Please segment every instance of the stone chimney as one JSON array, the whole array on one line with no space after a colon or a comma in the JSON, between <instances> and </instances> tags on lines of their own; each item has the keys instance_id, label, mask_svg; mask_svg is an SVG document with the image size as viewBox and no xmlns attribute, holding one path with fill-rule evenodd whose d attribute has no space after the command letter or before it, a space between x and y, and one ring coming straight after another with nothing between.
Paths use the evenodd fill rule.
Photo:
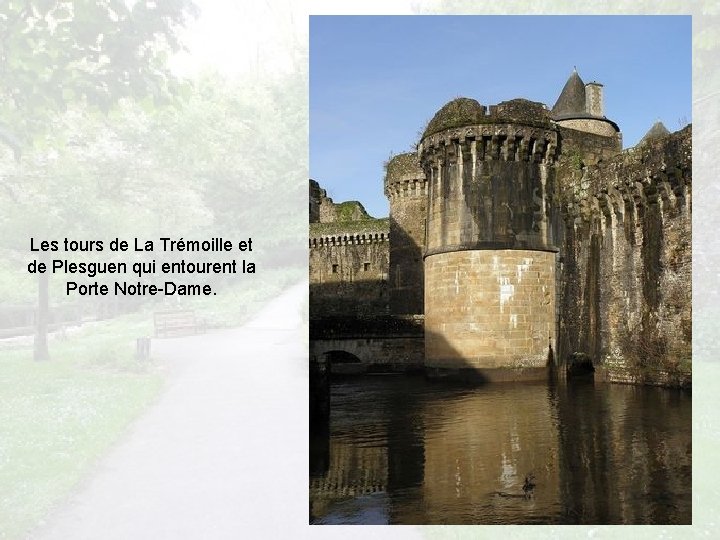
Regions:
<instances>
[{"instance_id":1,"label":"stone chimney","mask_svg":"<svg viewBox=\"0 0 720 540\"><path fill-rule=\"evenodd\" d=\"M603 84L596 82L590 82L585 85L586 105L586 112L593 116L600 117L604 117L603 102Z\"/></svg>"}]
</instances>

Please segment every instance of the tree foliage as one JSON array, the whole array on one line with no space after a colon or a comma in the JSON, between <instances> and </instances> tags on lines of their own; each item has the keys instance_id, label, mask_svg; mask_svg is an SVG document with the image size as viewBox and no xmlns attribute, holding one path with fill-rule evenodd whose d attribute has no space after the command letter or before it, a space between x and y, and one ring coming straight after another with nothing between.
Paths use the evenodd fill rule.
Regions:
<instances>
[{"instance_id":1,"label":"tree foliage","mask_svg":"<svg viewBox=\"0 0 720 540\"><path fill-rule=\"evenodd\" d=\"M54 115L65 111L70 103L83 102L105 113L121 98L167 100L176 86L166 66L167 55L180 48L176 32L196 10L190 0L136 1L108 0L10 0L0 5L0 140L11 146L17 157L40 134L45 132Z\"/></svg>"},{"instance_id":2,"label":"tree foliage","mask_svg":"<svg viewBox=\"0 0 720 540\"><path fill-rule=\"evenodd\" d=\"M0 140L12 149L16 161L20 161L23 152L32 147L36 138L47 133L53 121L73 103L106 112L119 100L125 98L162 100L171 94L172 79L166 65L167 53L179 48L176 33L194 7L189 0L170 0L159 2L144 0L129 2L122 0L9 0L0 7ZM36 321L35 360L48 359L47 338L49 310L47 274L38 274L38 305ZM34 231L48 229L57 218L50 210L61 208L57 204L57 194L45 189L33 199L33 210L22 223L29 224ZM23 206L16 198L10 210L22 210ZM22 168L16 176L24 177ZM18 195L5 185L11 195ZM37 211L44 212L42 216L36 216Z\"/></svg>"},{"instance_id":3,"label":"tree foliage","mask_svg":"<svg viewBox=\"0 0 720 540\"><path fill-rule=\"evenodd\" d=\"M0 227L6 232L0 240L0 255L6 263L0 270L0 306L9 299L27 305L32 297L24 267L28 261L29 239L110 239L117 236L153 239L168 235L198 238L216 235L235 237L262 235L264 249L291 245L302 251L307 227L290 211L307 196L307 162L296 158L305 153L307 126L303 96L285 89L307 86L307 74L302 70L287 76L266 75L235 79L209 73L190 81L175 81L165 66L166 54L179 47L175 32L193 10L188 0L154 2L102 1L48 2L37 0L0 6L0 70L9 76L0 80ZM41 310L49 295L56 302L67 302L60 279L49 279L45 273L39 280ZM108 252L101 257L106 260L118 255ZM182 87L181 99L173 93ZM286 256L287 250L274 250Z\"/></svg>"}]
</instances>

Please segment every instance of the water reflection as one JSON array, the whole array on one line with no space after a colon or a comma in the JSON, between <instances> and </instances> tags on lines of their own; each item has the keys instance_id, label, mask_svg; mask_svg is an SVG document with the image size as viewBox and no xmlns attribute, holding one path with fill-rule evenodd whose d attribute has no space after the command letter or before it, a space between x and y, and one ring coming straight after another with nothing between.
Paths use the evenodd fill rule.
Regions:
<instances>
[{"instance_id":1,"label":"water reflection","mask_svg":"<svg viewBox=\"0 0 720 540\"><path fill-rule=\"evenodd\" d=\"M589 383L566 385L526 384L496 384L474 389L450 387L420 379L390 376L349 380L332 385L332 411L329 432L314 438L311 445L312 463L310 493L312 523L391 523L414 524L511 523L691 523L691 396L662 389ZM533 473L537 486L527 498L522 485L528 473Z\"/></svg>"}]
</instances>

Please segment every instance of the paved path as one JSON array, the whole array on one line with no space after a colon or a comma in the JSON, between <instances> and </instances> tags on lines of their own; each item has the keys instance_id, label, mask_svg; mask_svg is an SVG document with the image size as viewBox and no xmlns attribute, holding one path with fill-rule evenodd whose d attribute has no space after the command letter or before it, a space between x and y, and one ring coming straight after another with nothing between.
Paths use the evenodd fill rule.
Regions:
<instances>
[{"instance_id":1,"label":"paved path","mask_svg":"<svg viewBox=\"0 0 720 540\"><path fill-rule=\"evenodd\" d=\"M153 340L152 355L169 366L168 387L143 418L134 423L124 440L99 463L95 472L34 536L54 539L263 538L299 538L298 527L308 521L307 462L307 373L306 330L301 318L301 305L306 299L307 283L293 287L267 306L250 323L239 329L177 339Z\"/></svg>"}]
</instances>

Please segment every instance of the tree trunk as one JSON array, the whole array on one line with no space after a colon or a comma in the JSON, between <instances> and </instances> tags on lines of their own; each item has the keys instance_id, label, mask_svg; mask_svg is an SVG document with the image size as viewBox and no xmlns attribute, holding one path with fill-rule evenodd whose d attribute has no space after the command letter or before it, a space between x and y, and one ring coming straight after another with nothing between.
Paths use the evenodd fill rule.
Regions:
<instances>
[{"instance_id":1,"label":"tree trunk","mask_svg":"<svg viewBox=\"0 0 720 540\"><path fill-rule=\"evenodd\" d=\"M36 330L34 342L34 361L46 361L50 359L48 347L49 298L48 289L49 275L46 272L37 274L38 280L38 306L36 312Z\"/></svg>"}]
</instances>

